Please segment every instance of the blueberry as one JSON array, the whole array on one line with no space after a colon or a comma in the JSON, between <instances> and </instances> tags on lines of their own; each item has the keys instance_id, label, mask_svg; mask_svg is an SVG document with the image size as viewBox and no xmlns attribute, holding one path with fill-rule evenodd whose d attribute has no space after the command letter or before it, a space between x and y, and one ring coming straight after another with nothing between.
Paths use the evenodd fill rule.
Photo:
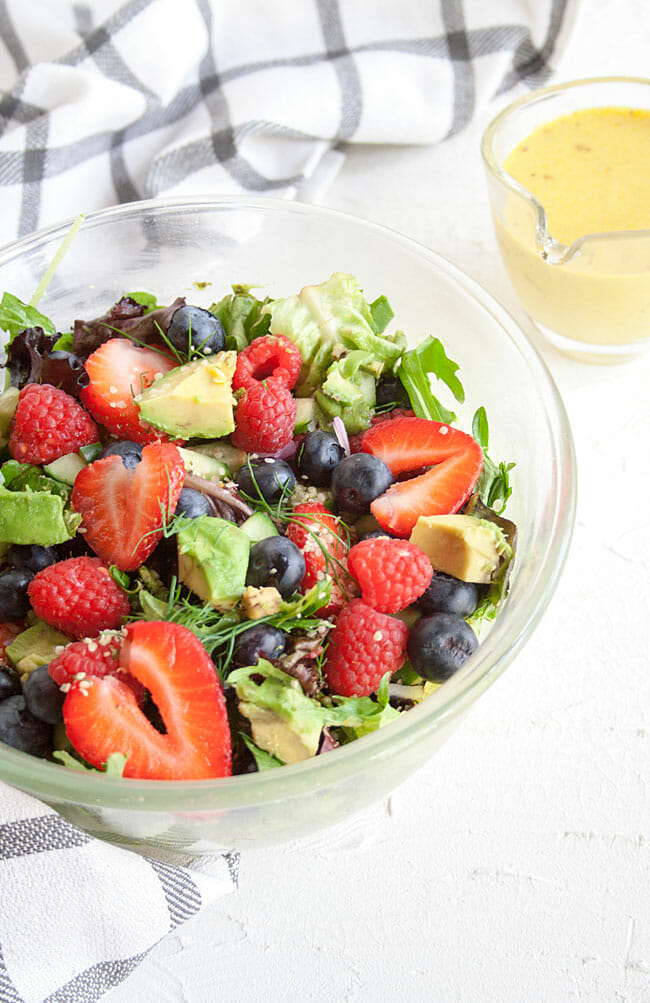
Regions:
<instances>
[{"instance_id":1,"label":"blueberry","mask_svg":"<svg viewBox=\"0 0 650 1003\"><path fill-rule=\"evenodd\" d=\"M0 702L11 696L18 695L21 693L22 689L18 676L5 667L0 667Z\"/></svg>"},{"instance_id":2,"label":"blueberry","mask_svg":"<svg viewBox=\"0 0 650 1003\"><path fill-rule=\"evenodd\" d=\"M246 585L275 587L285 599L289 597L296 591L304 576L306 569L304 557L296 545L285 536L273 536L260 541L251 548L246 579Z\"/></svg>"},{"instance_id":3,"label":"blueberry","mask_svg":"<svg viewBox=\"0 0 650 1003\"><path fill-rule=\"evenodd\" d=\"M280 629L264 623L259 623L250 627L238 636L234 649L233 659L236 665L247 666L256 664L259 658L263 658L271 660L279 658L285 652L288 635Z\"/></svg>"},{"instance_id":4,"label":"blueberry","mask_svg":"<svg viewBox=\"0 0 650 1003\"><path fill-rule=\"evenodd\" d=\"M317 430L308 434L303 443L300 454L298 464L299 473L309 481L312 485L320 487L328 487L331 482L333 472L345 455L345 451L334 434L323 430Z\"/></svg>"},{"instance_id":5,"label":"blueberry","mask_svg":"<svg viewBox=\"0 0 650 1003\"><path fill-rule=\"evenodd\" d=\"M212 508L209 499L201 492L193 489L182 487L174 513L192 519L207 515L212 515Z\"/></svg>"},{"instance_id":6,"label":"blueberry","mask_svg":"<svg viewBox=\"0 0 650 1003\"><path fill-rule=\"evenodd\" d=\"M21 695L16 695L8 698L0 703L0 741L17 749L35 756L46 757L51 750L52 726L38 719L27 709L25 698Z\"/></svg>"},{"instance_id":7,"label":"blueberry","mask_svg":"<svg viewBox=\"0 0 650 1003\"><path fill-rule=\"evenodd\" d=\"M425 591L413 605L424 614L441 613L449 613L461 617L469 616L476 610L479 600L479 590L477 584L470 582L466 582L442 572L436 571L429 585Z\"/></svg>"},{"instance_id":8,"label":"blueberry","mask_svg":"<svg viewBox=\"0 0 650 1003\"><path fill-rule=\"evenodd\" d=\"M163 537L157 545L152 554L146 561L146 567L157 574L165 585L170 586L173 576L178 577L178 560L177 539L175 535L168 537Z\"/></svg>"},{"instance_id":9,"label":"blueberry","mask_svg":"<svg viewBox=\"0 0 650 1003\"><path fill-rule=\"evenodd\" d=\"M238 469L236 476L236 483L244 494L253 499L261 498L271 505L294 493L296 482L292 468L283 460L269 457L251 458L250 460Z\"/></svg>"},{"instance_id":10,"label":"blueberry","mask_svg":"<svg viewBox=\"0 0 650 1003\"><path fill-rule=\"evenodd\" d=\"M177 351L190 355L192 350L199 351L205 355L214 354L223 350L225 345L225 330L220 320L210 312L200 307L185 304L173 313L170 324L165 335Z\"/></svg>"},{"instance_id":11,"label":"blueberry","mask_svg":"<svg viewBox=\"0 0 650 1003\"><path fill-rule=\"evenodd\" d=\"M0 620L23 619L31 609L31 605L27 591L28 586L34 577L33 572L27 568L20 567L7 569L0 573Z\"/></svg>"},{"instance_id":12,"label":"blueberry","mask_svg":"<svg viewBox=\"0 0 650 1003\"><path fill-rule=\"evenodd\" d=\"M11 544L7 557L9 565L15 568L27 568L35 574L61 559L53 547L47 547L36 545L23 545Z\"/></svg>"},{"instance_id":13,"label":"blueberry","mask_svg":"<svg viewBox=\"0 0 650 1003\"><path fill-rule=\"evenodd\" d=\"M392 482L392 475L388 466L378 458L368 453L356 453L342 460L334 471L332 479L332 489L338 508L356 514L368 511L372 501L387 490Z\"/></svg>"},{"instance_id":14,"label":"blueberry","mask_svg":"<svg viewBox=\"0 0 650 1003\"><path fill-rule=\"evenodd\" d=\"M376 538L394 538L391 534L381 529L377 529L368 532L364 534L359 538L358 542Z\"/></svg>"},{"instance_id":15,"label":"blueberry","mask_svg":"<svg viewBox=\"0 0 650 1003\"><path fill-rule=\"evenodd\" d=\"M411 629L407 644L407 653L413 667L418 674L429 681L443 682L454 674L476 650L478 641L472 629L466 621L460 617L449 613L436 613L420 619Z\"/></svg>"},{"instance_id":16,"label":"blueberry","mask_svg":"<svg viewBox=\"0 0 650 1003\"><path fill-rule=\"evenodd\" d=\"M120 456L124 466L128 469L133 469L140 461L142 457L143 446L135 442L128 440L123 440L112 443L105 447L101 454L101 458L113 455Z\"/></svg>"},{"instance_id":17,"label":"blueberry","mask_svg":"<svg viewBox=\"0 0 650 1003\"><path fill-rule=\"evenodd\" d=\"M23 686L23 694L28 711L39 720L52 725L63 722L63 704L65 695L49 674L47 664L38 667L29 674Z\"/></svg>"},{"instance_id":18,"label":"blueberry","mask_svg":"<svg viewBox=\"0 0 650 1003\"><path fill-rule=\"evenodd\" d=\"M410 407L410 402L405 389L400 379L395 376L390 375L378 380L376 391L376 406L386 409L391 405L398 407Z\"/></svg>"}]
</instances>

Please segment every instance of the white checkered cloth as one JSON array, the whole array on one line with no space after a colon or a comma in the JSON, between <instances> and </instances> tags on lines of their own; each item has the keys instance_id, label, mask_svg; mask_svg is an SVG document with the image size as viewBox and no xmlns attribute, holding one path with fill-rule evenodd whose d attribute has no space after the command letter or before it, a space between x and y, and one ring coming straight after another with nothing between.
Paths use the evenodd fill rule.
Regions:
<instances>
[{"instance_id":1,"label":"white checkered cloth","mask_svg":"<svg viewBox=\"0 0 650 1003\"><path fill-rule=\"evenodd\" d=\"M239 860L237 853L223 853L184 862L188 867L166 861L161 853L157 859L104 843L87 835L45 805L0 783L0 1003L91 1003L124 979L160 939L209 903L236 888Z\"/></svg>"},{"instance_id":2,"label":"white checkered cloth","mask_svg":"<svg viewBox=\"0 0 650 1003\"><path fill-rule=\"evenodd\" d=\"M90 0L0 0L0 213L0 244L44 225L109 205L159 195L256 192L315 200L338 168L349 144L432 143L455 134L496 95L522 82L530 88L546 82L573 21L576 0L197 0Z\"/></svg>"},{"instance_id":3,"label":"white checkered cloth","mask_svg":"<svg viewBox=\"0 0 650 1003\"><path fill-rule=\"evenodd\" d=\"M0 0L0 244L44 225L97 208L151 196L253 192L315 200L334 175L350 143L432 143L456 134L494 97L521 84L530 88L547 82L574 18L575 0L245 0L91 0ZM207 902L231 889L236 881L237 854L223 854L211 875L144 857L91 839L45 806L0 784L0 1003L95 1000L127 975L155 942Z\"/></svg>"}]
</instances>

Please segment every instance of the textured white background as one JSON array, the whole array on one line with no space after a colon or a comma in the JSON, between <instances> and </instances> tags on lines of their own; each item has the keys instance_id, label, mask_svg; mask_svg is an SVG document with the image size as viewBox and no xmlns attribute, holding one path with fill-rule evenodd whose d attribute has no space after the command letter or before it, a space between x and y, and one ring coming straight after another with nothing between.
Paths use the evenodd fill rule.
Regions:
<instances>
[{"instance_id":1,"label":"textured white background","mask_svg":"<svg viewBox=\"0 0 650 1003\"><path fill-rule=\"evenodd\" d=\"M523 654L481 699L441 752L393 796L352 823L318 838L243 857L240 889L160 944L124 984L104 997L108 1003L180 1003L308 1001L414 1001L498 1003L516 1001L650 1001L650 808L647 795L650 749L650 475L650 360L619 368L590 367L566 360L539 344L562 392L573 425L580 472L579 510L572 551L556 597ZM495 252L479 156L479 137L486 120L436 149L355 149L321 202L393 226L446 255L502 301L538 342L516 301ZM647 75L650 64L650 7L647 0L584 0L557 79L612 73Z\"/></svg>"}]
</instances>

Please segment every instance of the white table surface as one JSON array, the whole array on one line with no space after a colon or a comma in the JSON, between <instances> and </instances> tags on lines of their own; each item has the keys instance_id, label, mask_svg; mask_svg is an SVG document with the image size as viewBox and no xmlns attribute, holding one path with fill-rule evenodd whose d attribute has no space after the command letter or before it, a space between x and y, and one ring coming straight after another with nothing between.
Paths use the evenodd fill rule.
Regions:
<instances>
[{"instance_id":1,"label":"white table surface","mask_svg":"<svg viewBox=\"0 0 650 1003\"><path fill-rule=\"evenodd\" d=\"M650 1001L650 806L647 789L650 751L650 359L627 366L591 367L568 360L542 345L519 307L499 261L488 212L478 149L479 135L496 106L469 130L437 148L366 148L353 151L321 202L387 224L438 250L480 282L514 314L540 348L561 390L573 425L580 475L579 506L572 550L556 596L525 651L472 710L439 754L408 782L358 820L315 838L242 857L240 889L160 943L129 979L105 996L106 1002L273 1003L286 1000L379 1001L646 1001ZM650 9L646 0L585 0L557 79L613 73L648 75L650 60Z\"/></svg>"}]
</instances>

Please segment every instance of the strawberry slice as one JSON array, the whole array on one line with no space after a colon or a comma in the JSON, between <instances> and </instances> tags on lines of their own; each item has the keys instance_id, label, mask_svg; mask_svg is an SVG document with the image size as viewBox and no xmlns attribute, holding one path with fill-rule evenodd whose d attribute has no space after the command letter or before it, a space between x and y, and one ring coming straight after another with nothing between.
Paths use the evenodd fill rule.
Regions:
<instances>
[{"instance_id":1,"label":"strawberry slice","mask_svg":"<svg viewBox=\"0 0 650 1003\"><path fill-rule=\"evenodd\" d=\"M395 477L405 472L412 471L441 462L466 448L477 447L475 440L466 433L449 425L423 418L402 416L389 422L383 422L372 427L363 434L362 443L362 450L376 456L385 462Z\"/></svg>"},{"instance_id":2,"label":"strawberry slice","mask_svg":"<svg viewBox=\"0 0 650 1003\"><path fill-rule=\"evenodd\" d=\"M286 535L301 551L305 560L306 570L300 589L304 593L326 577L330 580L330 603L318 611L323 616L337 613L359 590L349 575L347 569L348 545L340 519L334 515L320 502L298 503L293 510Z\"/></svg>"},{"instance_id":3,"label":"strawberry slice","mask_svg":"<svg viewBox=\"0 0 650 1003\"><path fill-rule=\"evenodd\" d=\"M96 420L119 438L142 443L152 442L158 439L167 440L167 436L144 422L139 418L139 409L134 398L158 378L177 366L178 362L161 351L137 346L124 338L115 338L104 343L86 359L85 367L90 383L80 391L81 400Z\"/></svg>"},{"instance_id":4,"label":"strawberry slice","mask_svg":"<svg viewBox=\"0 0 650 1003\"><path fill-rule=\"evenodd\" d=\"M394 476L434 464L431 469L420 475L394 484L371 504L371 511L383 529L399 537L409 536L418 518L424 515L448 514L458 511L470 495L482 469L483 457L480 445L469 435L448 425L415 417L405 417L370 428L363 436L362 450L378 457L388 465Z\"/></svg>"},{"instance_id":5,"label":"strawberry slice","mask_svg":"<svg viewBox=\"0 0 650 1003\"><path fill-rule=\"evenodd\" d=\"M119 658L122 668L136 678L151 694L164 722L166 734L157 731L138 707L133 691L113 674L100 678L90 676L73 682L64 702L63 713L67 735L77 752L92 765L101 767L111 753L118 752L127 757L124 776L128 778L174 780L222 777L231 775L231 740L222 686L210 657L195 635L182 625L160 621L139 621L128 625Z\"/></svg>"},{"instance_id":6,"label":"strawberry slice","mask_svg":"<svg viewBox=\"0 0 650 1003\"><path fill-rule=\"evenodd\" d=\"M166 513L173 514L183 485L185 470L183 461L176 446L169 443L155 442L144 447L141 461L133 468L126 468L119 456L111 455L95 461L77 474L71 497L72 506L83 516L80 529L92 550L108 565L114 564L123 571L136 570L150 555L161 538Z\"/></svg>"}]
</instances>

